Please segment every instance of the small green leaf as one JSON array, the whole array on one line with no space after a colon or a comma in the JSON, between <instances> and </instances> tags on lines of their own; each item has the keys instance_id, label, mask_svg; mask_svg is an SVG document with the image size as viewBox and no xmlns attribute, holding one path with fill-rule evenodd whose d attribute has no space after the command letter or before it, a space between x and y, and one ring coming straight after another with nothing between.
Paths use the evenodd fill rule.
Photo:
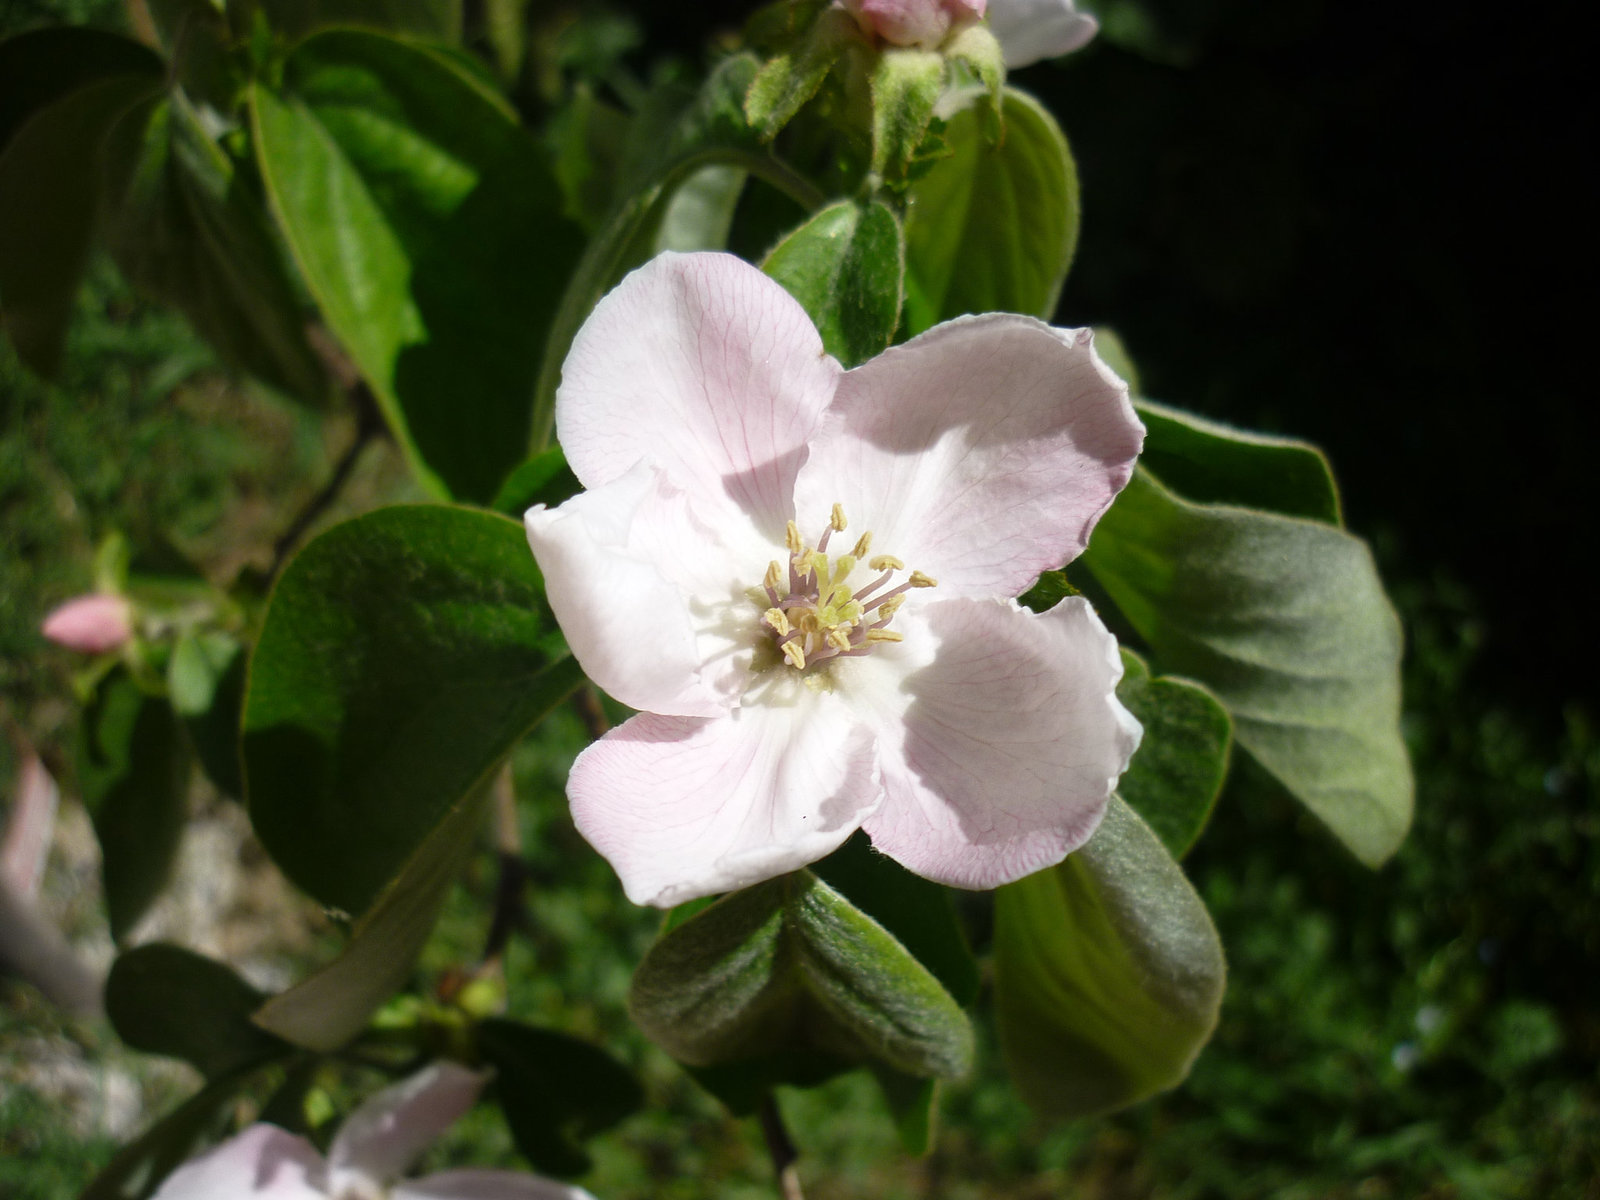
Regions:
<instances>
[{"instance_id":1,"label":"small green leaf","mask_svg":"<svg viewBox=\"0 0 1600 1200\"><path fill-rule=\"evenodd\" d=\"M881 352L891 343L901 312L904 271L904 250L900 224L890 209L881 202L840 201L817 213L773 248L762 268L800 302L820 330L825 348L847 367L853 367Z\"/></svg>"},{"instance_id":2,"label":"small green leaf","mask_svg":"<svg viewBox=\"0 0 1600 1200\"><path fill-rule=\"evenodd\" d=\"M244 795L239 743L248 657L235 638L219 633L180 636L168 668L169 694L184 723L191 744L207 778L225 795L240 799Z\"/></svg>"},{"instance_id":3,"label":"small green leaf","mask_svg":"<svg viewBox=\"0 0 1600 1200\"><path fill-rule=\"evenodd\" d=\"M1232 723L1225 708L1208 689L1187 680L1151 676L1147 663L1127 648L1121 650L1124 673L1116 691L1119 698L1145 728L1139 748L1117 787L1120 795L1142 817L1176 859L1188 852L1204 827L1226 779L1232 739Z\"/></svg>"},{"instance_id":4,"label":"small green leaf","mask_svg":"<svg viewBox=\"0 0 1600 1200\"><path fill-rule=\"evenodd\" d=\"M150 942L123 953L114 962L106 984L105 1004L108 1016L121 1039L134 1049L184 1059L210 1079L289 1053L289 1047L251 1023L250 1017L265 997L225 965L174 945Z\"/></svg>"},{"instance_id":5,"label":"small green leaf","mask_svg":"<svg viewBox=\"0 0 1600 1200\"><path fill-rule=\"evenodd\" d=\"M559 1176L584 1174L593 1163L577 1143L609 1128L643 1106L643 1092L633 1074L610 1055L586 1041L511 1020L493 1019L481 1022L476 1029L477 1046L484 1061L495 1068L495 1090L518 1150L536 1170Z\"/></svg>"},{"instance_id":6,"label":"small green leaf","mask_svg":"<svg viewBox=\"0 0 1600 1200\"><path fill-rule=\"evenodd\" d=\"M761 66L746 95L744 105L746 117L764 141L770 141L818 91L829 72L848 46L860 40L860 33L854 19L843 8L831 7L820 12L805 34L778 51Z\"/></svg>"},{"instance_id":7,"label":"small green leaf","mask_svg":"<svg viewBox=\"0 0 1600 1200\"><path fill-rule=\"evenodd\" d=\"M418 478L436 494L486 502L527 451L539 353L565 283L584 243L581 231L562 216L563 198L540 149L495 97L433 52L374 33L344 30L315 34L297 46L286 61L281 93L258 83L250 91L254 141L269 198L304 277L328 322L371 387ZM472 397L470 420L463 414L462 397Z\"/></svg>"},{"instance_id":8,"label":"small green leaf","mask_svg":"<svg viewBox=\"0 0 1600 1200\"><path fill-rule=\"evenodd\" d=\"M934 1137L940 1083L934 1079L920 1079L902 1074L886 1067L873 1067L873 1073L894 1121L903 1149L913 1156L925 1156L931 1148Z\"/></svg>"},{"instance_id":9,"label":"small green leaf","mask_svg":"<svg viewBox=\"0 0 1600 1200\"><path fill-rule=\"evenodd\" d=\"M26 364L41 375L52 375L57 369L74 300L88 257L101 204L108 187L108 160L127 158L127 150L117 151L118 143L138 143L151 100L162 86L158 59L156 70L96 79L35 111L21 123L0 155L0 324Z\"/></svg>"},{"instance_id":10,"label":"small green leaf","mask_svg":"<svg viewBox=\"0 0 1600 1200\"><path fill-rule=\"evenodd\" d=\"M103 680L81 718L77 742L77 775L84 802L90 813L102 854L102 871L112 936L120 943L169 881L186 819L191 759L176 716L166 699L145 695L122 667Z\"/></svg>"},{"instance_id":11,"label":"small green leaf","mask_svg":"<svg viewBox=\"0 0 1600 1200\"><path fill-rule=\"evenodd\" d=\"M1063 599L1083 594L1069 580L1064 571L1048 571L1042 573L1036 584L1019 598L1019 602L1035 612L1044 612L1052 608Z\"/></svg>"},{"instance_id":12,"label":"small green leaf","mask_svg":"<svg viewBox=\"0 0 1600 1200\"><path fill-rule=\"evenodd\" d=\"M517 467L502 484L491 506L494 510L520 520L526 510L537 503L555 507L581 490L581 485L571 471L560 447L556 446L537 453Z\"/></svg>"},{"instance_id":13,"label":"small green leaf","mask_svg":"<svg viewBox=\"0 0 1600 1200\"><path fill-rule=\"evenodd\" d=\"M296 1046L327 1053L336 1051L362 1032L377 1009L405 983L432 930L450 890L466 864L485 815L487 787L461 799L425 839L354 929L341 955L293 987L269 1000L252 1015L257 1026Z\"/></svg>"},{"instance_id":14,"label":"small green leaf","mask_svg":"<svg viewBox=\"0 0 1600 1200\"><path fill-rule=\"evenodd\" d=\"M729 895L668 932L651 948L634 975L629 1009L641 1029L681 1061L696 1067L737 1066L785 1054L810 1062L806 1069L826 1070L831 1063L881 1063L912 1076L960 1077L971 1068L973 1031L960 1007L936 979L885 930L806 870Z\"/></svg>"},{"instance_id":15,"label":"small green leaf","mask_svg":"<svg viewBox=\"0 0 1600 1200\"><path fill-rule=\"evenodd\" d=\"M1233 505L1311 519L1335 526L1342 525L1340 500L1328 461L1320 450L1307 442L1244 431L1146 400L1135 405L1148 433L1140 461L1176 492L1196 503Z\"/></svg>"},{"instance_id":16,"label":"small green leaf","mask_svg":"<svg viewBox=\"0 0 1600 1200\"><path fill-rule=\"evenodd\" d=\"M1365 863L1377 866L1402 842L1412 814L1413 780L1399 726L1401 630L1365 543L1326 523L1219 505L1194 504L1177 496L1142 466L1097 526L1083 562L1150 648L1160 669L1193 678L1210 688L1230 711L1238 743L1309 808Z\"/></svg>"},{"instance_id":17,"label":"small green leaf","mask_svg":"<svg viewBox=\"0 0 1600 1200\"><path fill-rule=\"evenodd\" d=\"M872 169L891 186L905 186L911 164L928 133L936 105L944 89L948 65L942 55L931 51L893 47L883 51L870 79L873 110L873 142Z\"/></svg>"},{"instance_id":18,"label":"small green leaf","mask_svg":"<svg viewBox=\"0 0 1600 1200\"><path fill-rule=\"evenodd\" d=\"M1153 832L1115 795L1104 820L1090 842L1059 865L1000 888L996 893L995 960L996 1014L1002 1046L1012 1078L1023 1098L1042 1113L1079 1118L1120 1108L1179 1083L1215 1027L1226 979L1222 948L1205 906Z\"/></svg>"},{"instance_id":19,"label":"small green leaf","mask_svg":"<svg viewBox=\"0 0 1600 1200\"><path fill-rule=\"evenodd\" d=\"M912 186L906 226L908 335L919 333L937 323L968 313L1008 311L1050 319L1076 246L1079 224L1078 184L1074 162L1059 126L1037 100L1008 88L1003 97L1004 140L993 146L985 139L978 110L970 103L949 117L944 136L953 154L935 165Z\"/></svg>"},{"instance_id":20,"label":"small green leaf","mask_svg":"<svg viewBox=\"0 0 1600 1200\"><path fill-rule=\"evenodd\" d=\"M517 740L582 680L544 603L543 584L519 523L491 513L431 506L386 508L338 526L317 538L292 561L273 594L251 662L243 738L246 791L253 823L265 846L289 877L319 900L352 913L364 910L441 820L484 782Z\"/></svg>"}]
</instances>

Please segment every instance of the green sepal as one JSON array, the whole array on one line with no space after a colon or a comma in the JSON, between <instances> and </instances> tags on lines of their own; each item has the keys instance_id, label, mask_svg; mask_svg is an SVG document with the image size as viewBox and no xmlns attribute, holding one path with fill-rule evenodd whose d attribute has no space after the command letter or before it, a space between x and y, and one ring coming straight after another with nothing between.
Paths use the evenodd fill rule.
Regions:
<instances>
[{"instance_id":1,"label":"green sepal","mask_svg":"<svg viewBox=\"0 0 1600 1200\"><path fill-rule=\"evenodd\" d=\"M970 69L984 88L984 97L978 101L977 108L983 133L990 147L998 146L1004 136L1003 100L1006 72L1002 47L987 25L979 23L968 25L951 37L942 48L946 58Z\"/></svg>"},{"instance_id":2,"label":"green sepal","mask_svg":"<svg viewBox=\"0 0 1600 1200\"><path fill-rule=\"evenodd\" d=\"M929 51L894 47L883 50L872 72L870 86L873 109L873 139L872 170L892 189L903 189L911 183L911 166L929 132L936 106L946 84L948 65L942 55Z\"/></svg>"},{"instance_id":3,"label":"green sepal","mask_svg":"<svg viewBox=\"0 0 1600 1200\"><path fill-rule=\"evenodd\" d=\"M849 46L860 38L859 28L853 18L842 8L830 7L821 12L799 40L778 51L762 65L745 96L744 109L747 120L764 142L770 142L817 92L830 71Z\"/></svg>"}]
</instances>

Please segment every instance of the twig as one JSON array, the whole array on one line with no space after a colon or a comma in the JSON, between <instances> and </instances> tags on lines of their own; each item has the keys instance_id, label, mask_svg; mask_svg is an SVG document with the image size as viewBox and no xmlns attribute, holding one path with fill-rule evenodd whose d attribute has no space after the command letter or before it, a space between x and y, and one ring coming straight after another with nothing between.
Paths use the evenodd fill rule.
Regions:
<instances>
[{"instance_id":1,"label":"twig","mask_svg":"<svg viewBox=\"0 0 1600 1200\"><path fill-rule=\"evenodd\" d=\"M798 1152L787 1132L773 1094L769 1091L762 1100L758 1115L761 1127L774 1168L782 1200L804 1200L797 1167Z\"/></svg>"},{"instance_id":2,"label":"twig","mask_svg":"<svg viewBox=\"0 0 1600 1200\"><path fill-rule=\"evenodd\" d=\"M496 848L499 871L491 922L482 957L485 964L492 963L503 955L513 929L526 928L528 919L523 897L529 874L527 863L522 853L511 767L508 763L502 769L494 784Z\"/></svg>"},{"instance_id":3,"label":"twig","mask_svg":"<svg viewBox=\"0 0 1600 1200\"><path fill-rule=\"evenodd\" d=\"M572 694L571 703L581 720L590 739L597 740L610 730L610 723L603 709L597 692L592 684L585 683Z\"/></svg>"},{"instance_id":4,"label":"twig","mask_svg":"<svg viewBox=\"0 0 1600 1200\"><path fill-rule=\"evenodd\" d=\"M300 512L290 526L275 543L270 577L275 579L286 564L291 553L308 530L330 507L348 480L363 450L383 428L375 398L364 383L357 383L352 393L357 415L357 426L354 438L336 464L331 476Z\"/></svg>"}]
</instances>

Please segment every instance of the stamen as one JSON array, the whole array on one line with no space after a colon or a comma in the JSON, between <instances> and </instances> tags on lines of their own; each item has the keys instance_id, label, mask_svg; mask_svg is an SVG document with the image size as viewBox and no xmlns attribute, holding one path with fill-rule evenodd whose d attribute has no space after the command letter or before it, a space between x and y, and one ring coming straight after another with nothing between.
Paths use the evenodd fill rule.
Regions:
<instances>
[{"instance_id":1,"label":"stamen","mask_svg":"<svg viewBox=\"0 0 1600 1200\"><path fill-rule=\"evenodd\" d=\"M830 523L831 527L834 531L843 531L846 527L847 523L844 512L840 503L835 502L832 507Z\"/></svg>"},{"instance_id":2,"label":"stamen","mask_svg":"<svg viewBox=\"0 0 1600 1200\"><path fill-rule=\"evenodd\" d=\"M905 570L905 563L894 556L885 554L877 556L870 560L868 564L872 570L883 571Z\"/></svg>"},{"instance_id":3,"label":"stamen","mask_svg":"<svg viewBox=\"0 0 1600 1200\"><path fill-rule=\"evenodd\" d=\"M913 571L909 580L910 586L914 588L929 588L937 586L937 581L933 578L920 571Z\"/></svg>"},{"instance_id":4,"label":"stamen","mask_svg":"<svg viewBox=\"0 0 1600 1200\"><path fill-rule=\"evenodd\" d=\"M799 555L804 548L798 528L794 520L789 520L786 526L786 546L791 555Z\"/></svg>"},{"instance_id":5,"label":"stamen","mask_svg":"<svg viewBox=\"0 0 1600 1200\"><path fill-rule=\"evenodd\" d=\"M798 670L803 670L805 666L805 652L797 641L791 641L783 643L783 653L787 661Z\"/></svg>"},{"instance_id":6,"label":"stamen","mask_svg":"<svg viewBox=\"0 0 1600 1200\"><path fill-rule=\"evenodd\" d=\"M774 591L781 585L781 568L777 561L773 560L769 564L764 580L764 586L768 589Z\"/></svg>"},{"instance_id":7,"label":"stamen","mask_svg":"<svg viewBox=\"0 0 1600 1200\"><path fill-rule=\"evenodd\" d=\"M901 594L889 598L878 607L878 615L880 620L886 622L892 619L894 615L904 602L905 596Z\"/></svg>"},{"instance_id":8,"label":"stamen","mask_svg":"<svg viewBox=\"0 0 1600 1200\"><path fill-rule=\"evenodd\" d=\"M875 628L868 630L865 641L869 644L881 642L903 642L903 633Z\"/></svg>"},{"instance_id":9,"label":"stamen","mask_svg":"<svg viewBox=\"0 0 1600 1200\"><path fill-rule=\"evenodd\" d=\"M764 615L764 621L771 629L781 637L785 636L791 632L792 627L786 615L781 609L775 607L768 610Z\"/></svg>"},{"instance_id":10,"label":"stamen","mask_svg":"<svg viewBox=\"0 0 1600 1200\"><path fill-rule=\"evenodd\" d=\"M861 535L851 552L851 556L858 560L864 559L869 554L872 538L872 533L869 529Z\"/></svg>"},{"instance_id":11,"label":"stamen","mask_svg":"<svg viewBox=\"0 0 1600 1200\"><path fill-rule=\"evenodd\" d=\"M830 629L825 639L828 644L840 651L851 649L852 643L849 633L842 626L836 626Z\"/></svg>"}]
</instances>

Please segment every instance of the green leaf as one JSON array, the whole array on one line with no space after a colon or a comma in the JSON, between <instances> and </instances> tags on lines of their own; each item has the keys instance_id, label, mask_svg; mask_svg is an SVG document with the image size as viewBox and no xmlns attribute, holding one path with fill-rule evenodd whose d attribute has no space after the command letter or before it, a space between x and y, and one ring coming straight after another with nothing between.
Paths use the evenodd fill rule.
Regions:
<instances>
[{"instance_id":1,"label":"green leaf","mask_svg":"<svg viewBox=\"0 0 1600 1200\"><path fill-rule=\"evenodd\" d=\"M386 508L337 526L317 538L294 559L275 588L251 662L243 735L246 792L255 831L286 874L320 901L350 912L363 911L440 821L483 783L517 740L582 680L544 603L543 586L519 523L487 512L428 506Z\"/></svg>"},{"instance_id":2,"label":"green leaf","mask_svg":"<svg viewBox=\"0 0 1600 1200\"><path fill-rule=\"evenodd\" d=\"M411 35L447 43L458 41L461 34L461 0L258 0L272 28L293 40L320 28L339 26L361 26L393 34Z\"/></svg>"},{"instance_id":3,"label":"green leaf","mask_svg":"<svg viewBox=\"0 0 1600 1200\"><path fill-rule=\"evenodd\" d=\"M1140 461L1173 489L1190 501L1259 509L1319 521L1336 526L1342 525L1340 498L1328 461L1319 449L1304 441L1244 431L1147 400L1135 404L1148 433Z\"/></svg>"},{"instance_id":4,"label":"green leaf","mask_svg":"<svg viewBox=\"0 0 1600 1200\"><path fill-rule=\"evenodd\" d=\"M1083 562L1152 651L1160 669L1193 678L1210 688L1230 711L1238 743L1319 817L1360 860L1374 866L1394 852L1406 833L1412 810L1413 781L1399 727L1401 634L1397 617L1383 591L1367 545L1341 530L1315 521L1225 506L1194 504L1177 496L1141 467L1097 527Z\"/></svg>"},{"instance_id":5,"label":"green leaf","mask_svg":"<svg viewBox=\"0 0 1600 1200\"><path fill-rule=\"evenodd\" d=\"M1047 571L1042 573L1036 584L1019 598L1019 602L1035 612L1044 612L1052 608L1063 599L1083 594L1070 581L1064 571Z\"/></svg>"},{"instance_id":6,"label":"green leaf","mask_svg":"<svg viewBox=\"0 0 1600 1200\"><path fill-rule=\"evenodd\" d=\"M247 656L235 638L221 633L185 633L179 637L168 665L168 695L180 717L204 773L223 795L239 798L244 794L239 744L246 674Z\"/></svg>"},{"instance_id":7,"label":"green leaf","mask_svg":"<svg viewBox=\"0 0 1600 1200\"><path fill-rule=\"evenodd\" d=\"M577 1038L510 1020L489 1019L476 1026L477 1047L484 1061L495 1068L495 1089L518 1150L536 1170L559 1176L585 1174L593 1162L577 1143L611 1127L641 1107L645 1096L632 1073L603 1050Z\"/></svg>"},{"instance_id":8,"label":"green leaf","mask_svg":"<svg viewBox=\"0 0 1600 1200\"><path fill-rule=\"evenodd\" d=\"M485 786L460 799L424 840L353 930L349 942L337 958L285 992L265 1002L252 1017L258 1026L293 1044L321 1052L334 1052L361 1033L379 1007L406 982L472 849L476 834L482 828L489 790Z\"/></svg>"},{"instance_id":9,"label":"green leaf","mask_svg":"<svg viewBox=\"0 0 1600 1200\"><path fill-rule=\"evenodd\" d=\"M517 467L502 484L491 507L497 511L519 519L526 510L537 503L555 507L581 490L581 485L571 471L560 447L556 446L537 453Z\"/></svg>"},{"instance_id":10,"label":"green leaf","mask_svg":"<svg viewBox=\"0 0 1600 1200\"><path fill-rule=\"evenodd\" d=\"M76 749L78 782L101 848L103 880L112 935L120 943L169 881L186 818L191 759L176 716L166 699L145 695L123 668L118 668L101 683L93 700L82 715Z\"/></svg>"},{"instance_id":11,"label":"green leaf","mask_svg":"<svg viewBox=\"0 0 1600 1200\"><path fill-rule=\"evenodd\" d=\"M1179 1083L1215 1027L1225 983L1223 949L1204 905L1158 837L1116 796L1091 841L1059 865L1000 888L996 893L995 958L996 1014L1003 1052L1017 1090L1037 1110L1055 1116L1080 1117L1118 1109Z\"/></svg>"},{"instance_id":12,"label":"green leaf","mask_svg":"<svg viewBox=\"0 0 1600 1200\"><path fill-rule=\"evenodd\" d=\"M160 71L116 75L88 83L31 114L15 132L0 157L0 326L11 339L24 363L40 374L53 375L58 366L77 288L86 264L106 186L108 158L126 158L126 152L111 153L117 142L137 143L150 99L161 89Z\"/></svg>"},{"instance_id":13,"label":"green leaf","mask_svg":"<svg viewBox=\"0 0 1600 1200\"><path fill-rule=\"evenodd\" d=\"M821 333L825 348L847 367L853 367L883 351L891 343L901 312L904 272L904 251L900 222L882 202L841 201L821 210L777 244L761 268L779 283L806 309Z\"/></svg>"},{"instance_id":14,"label":"green leaf","mask_svg":"<svg viewBox=\"0 0 1600 1200\"><path fill-rule=\"evenodd\" d=\"M903 1149L914 1157L928 1154L933 1143L940 1083L936 1079L920 1079L902 1074L885 1067L873 1067L873 1073L894 1121Z\"/></svg>"},{"instance_id":15,"label":"green leaf","mask_svg":"<svg viewBox=\"0 0 1600 1200\"><path fill-rule=\"evenodd\" d=\"M257 83L250 93L255 142L266 190L300 268L326 319L370 385L418 478L439 495L487 502L527 451L538 354L583 241L581 231L562 216L562 196L541 151L496 98L429 51L369 32L334 31L311 36L288 56L281 94Z\"/></svg>"},{"instance_id":16,"label":"green leaf","mask_svg":"<svg viewBox=\"0 0 1600 1200\"><path fill-rule=\"evenodd\" d=\"M222 1115L246 1084L251 1069L247 1068L216 1079L121 1149L83 1192L78 1200L146 1200L166 1177L194 1153L202 1139L219 1123Z\"/></svg>"},{"instance_id":17,"label":"green leaf","mask_svg":"<svg viewBox=\"0 0 1600 1200\"><path fill-rule=\"evenodd\" d=\"M32 114L88 84L134 75L158 80L165 70L161 59L146 46L122 36L87 28L58 27L34 30L0 41L0 151L4 149L18 129Z\"/></svg>"},{"instance_id":18,"label":"green leaf","mask_svg":"<svg viewBox=\"0 0 1600 1200\"><path fill-rule=\"evenodd\" d=\"M870 79L873 113L873 142L872 169L893 187L906 185L909 168L930 128L936 105L944 89L947 67L944 57L935 52L891 46L883 51Z\"/></svg>"},{"instance_id":19,"label":"green leaf","mask_svg":"<svg viewBox=\"0 0 1600 1200\"><path fill-rule=\"evenodd\" d=\"M172 944L150 943L129 950L116 958L106 982L106 1012L119 1037L133 1049L184 1059L210 1079L287 1054L290 1048L251 1023L250 1016L265 997L225 965Z\"/></svg>"},{"instance_id":20,"label":"green leaf","mask_svg":"<svg viewBox=\"0 0 1600 1200\"><path fill-rule=\"evenodd\" d=\"M912 1076L960 1077L971 1068L973 1031L960 1007L936 979L884 929L807 871L800 871L727 896L659 938L634 973L629 1009L640 1028L677 1058L695 1067L742 1064L786 1054L825 1071L828 1063L881 1063Z\"/></svg>"},{"instance_id":21,"label":"green leaf","mask_svg":"<svg viewBox=\"0 0 1600 1200\"><path fill-rule=\"evenodd\" d=\"M816 874L857 908L883 926L916 960L926 967L960 1005L969 1006L978 998L979 973L947 888L909 872L892 859L873 849L867 835L857 832L844 845L812 868Z\"/></svg>"},{"instance_id":22,"label":"green leaf","mask_svg":"<svg viewBox=\"0 0 1600 1200\"><path fill-rule=\"evenodd\" d=\"M735 212L748 180L748 173L736 167L715 164L697 169L678 186L664 204L654 241L654 252L672 251L687 252L725 249Z\"/></svg>"},{"instance_id":23,"label":"green leaf","mask_svg":"<svg viewBox=\"0 0 1600 1200\"><path fill-rule=\"evenodd\" d=\"M984 93L976 103L981 128L988 144L997 146L1003 135L1003 111L1006 71L1002 46L986 24L972 23L955 33L941 49L948 58L969 68L983 86Z\"/></svg>"},{"instance_id":24,"label":"green leaf","mask_svg":"<svg viewBox=\"0 0 1600 1200\"><path fill-rule=\"evenodd\" d=\"M1004 140L994 147L984 139L979 112L972 104L950 115L944 135L953 155L935 164L911 189L906 227L908 336L940 322L967 313L1010 311L1050 319L1075 249L1080 222L1076 169L1063 134L1052 116L1033 98L1008 88L1003 98Z\"/></svg>"},{"instance_id":25,"label":"green leaf","mask_svg":"<svg viewBox=\"0 0 1600 1200\"><path fill-rule=\"evenodd\" d=\"M175 94L155 108L136 162L128 164L129 185L118 197L107 226L108 245L120 269L139 288L180 310L224 361L303 401L318 402L326 396L329 384L322 365L305 336L305 315L262 211L239 178L229 157L210 139L182 94Z\"/></svg>"},{"instance_id":26,"label":"green leaf","mask_svg":"<svg viewBox=\"0 0 1600 1200\"><path fill-rule=\"evenodd\" d=\"M849 45L860 40L861 35L854 19L844 9L834 7L821 11L802 37L790 41L763 64L746 94L744 105L746 117L764 141L770 141L818 91L834 64Z\"/></svg>"},{"instance_id":27,"label":"green leaf","mask_svg":"<svg viewBox=\"0 0 1600 1200\"><path fill-rule=\"evenodd\" d=\"M1125 672L1117 688L1117 697L1144 726L1144 734L1136 754L1118 785L1118 793L1145 820L1174 858L1181 858L1192 846L1208 820L1227 775L1233 728L1227 710L1209 690L1188 680L1151 676L1147 663L1138 655L1124 648L1120 651Z\"/></svg>"}]
</instances>

